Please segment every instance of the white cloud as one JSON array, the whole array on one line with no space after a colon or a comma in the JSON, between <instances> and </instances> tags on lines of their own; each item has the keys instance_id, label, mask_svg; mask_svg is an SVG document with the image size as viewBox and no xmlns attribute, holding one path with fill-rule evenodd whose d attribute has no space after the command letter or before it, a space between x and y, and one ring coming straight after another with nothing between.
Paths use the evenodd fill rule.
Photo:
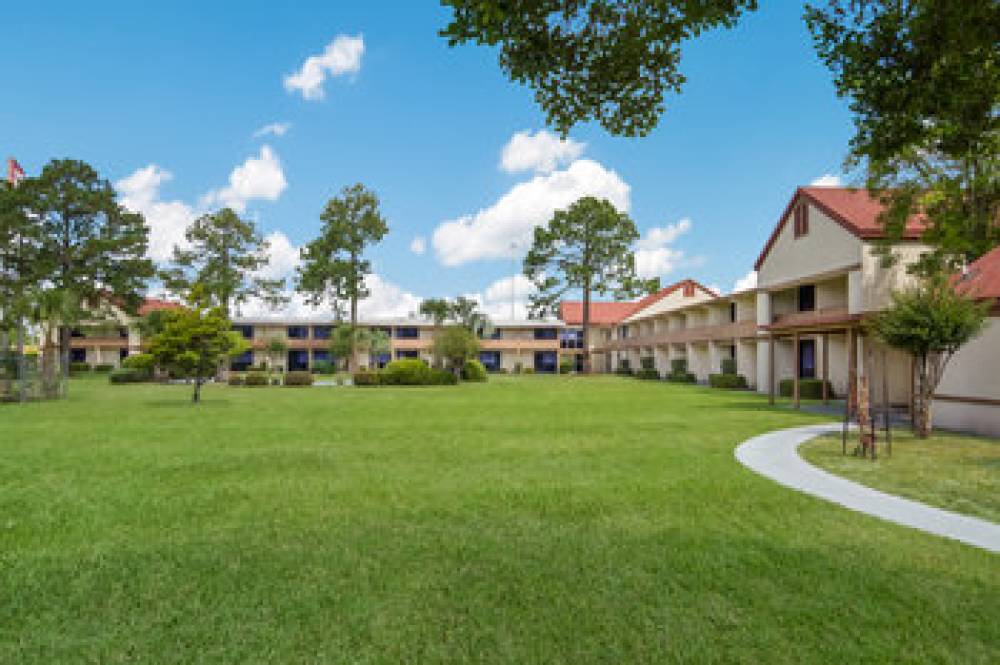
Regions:
<instances>
[{"instance_id":1,"label":"white cloud","mask_svg":"<svg viewBox=\"0 0 1000 665\"><path fill-rule=\"evenodd\" d=\"M269 136L282 137L288 132L292 125L290 122L273 122L265 125L256 130L253 134L253 138L260 138Z\"/></svg>"},{"instance_id":2,"label":"white cloud","mask_svg":"<svg viewBox=\"0 0 1000 665\"><path fill-rule=\"evenodd\" d=\"M222 189L210 192L203 198L202 205L206 207L220 204L230 207L238 212L243 212L249 200L260 199L272 201L277 200L287 185L280 161L270 146L262 145L259 156L247 158L243 164L234 168L229 177L229 185Z\"/></svg>"},{"instance_id":3,"label":"white cloud","mask_svg":"<svg viewBox=\"0 0 1000 665\"><path fill-rule=\"evenodd\" d=\"M180 201L161 201L159 189L162 184L170 181L173 177L172 173L152 164L139 169L129 176L118 181L115 186L121 196L121 204L128 209L143 214L150 229L148 254L154 261L161 262L168 260L171 256L175 245L185 245L184 232L197 216L197 212L190 206Z\"/></svg>"},{"instance_id":4,"label":"white cloud","mask_svg":"<svg viewBox=\"0 0 1000 665\"><path fill-rule=\"evenodd\" d=\"M689 231L692 226L690 219L684 218L673 224L669 224L663 227L655 227L646 232L636 244L635 257L636 273L640 278L647 279L668 274L672 272L681 265L686 265L690 263L686 257L685 252L672 246L678 238Z\"/></svg>"},{"instance_id":5,"label":"white cloud","mask_svg":"<svg viewBox=\"0 0 1000 665\"><path fill-rule=\"evenodd\" d=\"M415 236L412 240L409 246L410 251L415 254L419 255L423 255L426 251L426 239L422 236Z\"/></svg>"},{"instance_id":6,"label":"white cloud","mask_svg":"<svg viewBox=\"0 0 1000 665\"><path fill-rule=\"evenodd\" d=\"M528 314L528 306L529 296L536 291L533 283L521 273L501 278L491 283L483 292L469 295L479 303L482 310L490 317L495 320L526 319Z\"/></svg>"},{"instance_id":7,"label":"white cloud","mask_svg":"<svg viewBox=\"0 0 1000 665\"><path fill-rule=\"evenodd\" d=\"M585 149L585 144L569 139L561 139L545 129L532 134L526 131L515 133L502 150L500 167L505 171L511 173L526 171L534 171L538 173L550 173L560 166L571 162L579 157Z\"/></svg>"},{"instance_id":8,"label":"white cloud","mask_svg":"<svg viewBox=\"0 0 1000 665\"><path fill-rule=\"evenodd\" d=\"M843 187L843 182L840 176L835 174L825 174L813 180L810 184L811 186L824 187Z\"/></svg>"},{"instance_id":9,"label":"white cloud","mask_svg":"<svg viewBox=\"0 0 1000 665\"><path fill-rule=\"evenodd\" d=\"M359 318L368 320L381 318L404 317L417 313L421 298L376 274L366 277L366 284L371 296L359 302ZM242 305L239 315L243 317L272 320L289 319L333 319L333 309L328 303L315 308L308 304L302 295L290 290L285 292L289 299L287 304L276 309L256 298Z\"/></svg>"},{"instance_id":10,"label":"white cloud","mask_svg":"<svg viewBox=\"0 0 1000 665\"><path fill-rule=\"evenodd\" d=\"M269 279L276 279L290 277L301 262L299 248L293 245L287 236L282 231L275 231L265 236L265 240L268 244L268 250L269 264L259 272L260 276Z\"/></svg>"},{"instance_id":11,"label":"white cloud","mask_svg":"<svg viewBox=\"0 0 1000 665\"><path fill-rule=\"evenodd\" d=\"M741 278L737 279L733 287L733 293L736 293L749 290L756 288L757 282L757 272L752 270Z\"/></svg>"},{"instance_id":12,"label":"white cloud","mask_svg":"<svg viewBox=\"0 0 1000 665\"><path fill-rule=\"evenodd\" d=\"M323 86L327 76L333 77L349 74L354 74L360 71L365 46L361 34L355 36L339 35L329 43L322 54L308 57L297 72L285 77L284 86L288 92L300 92L305 100L318 100L323 98L325 94Z\"/></svg>"},{"instance_id":13,"label":"white cloud","mask_svg":"<svg viewBox=\"0 0 1000 665\"><path fill-rule=\"evenodd\" d=\"M433 235L433 245L438 258L444 265L453 266L476 260L511 257L528 248L534 228L548 222L555 211L567 207L580 198L588 195L610 200L621 211L628 210L630 188L616 173L589 159L581 159L574 162L566 169L546 175L539 175L528 181L517 184L491 206L476 213L439 224Z\"/></svg>"}]
</instances>

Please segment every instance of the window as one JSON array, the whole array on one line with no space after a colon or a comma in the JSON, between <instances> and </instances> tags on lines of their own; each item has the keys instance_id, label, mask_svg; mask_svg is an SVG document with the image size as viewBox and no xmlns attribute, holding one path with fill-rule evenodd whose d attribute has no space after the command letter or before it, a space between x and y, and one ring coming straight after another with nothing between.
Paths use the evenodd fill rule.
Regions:
<instances>
[{"instance_id":1,"label":"window","mask_svg":"<svg viewBox=\"0 0 1000 665\"><path fill-rule=\"evenodd\" d=\"M325 350L313 350L312 355L313 363L321 362L326 363L330 362L330 352Z\"/></svg>"},{"instance_id":2,"label":"window","mask_svg":"<svg viewBox=\"0 0 1000 665\"><path fill-rule=\"evenodd\" d=\"M737 305L734 301L729 304L729 314L730 322L733 323L737 322Z\"/></svg>"},{"instance_id":3,"label":"window","mask_svg":"<svg viewBox=\"0 0 1000 665\"><path fill-rule=\"evenodd\" d=\"M494 327L488 329L480 327L476 331L477 337L481 339L490 339L497 340L502 338L501 329Z\"/></svg>"},{"instance_id":4,"label":"window","mask_svg":"<svg viewBox=\"0 0 1000 665\"><path fill-rule=\"evenodd\" d=\"M330 339L332 334L333 326L327 325L319 325L313 327L313 339L323 340Z\"/></svg>"},{"instance_id":5,"label":"window","mask_svg":"<svg viewBox=\"0 0 1000 665\"><path fill-rule=\"evenodd\" d=\"M395 337L398 339L419 339L419 329L416 327L397 327Z\"/></svg>"},{"instance_id":6,"label":"window","mask_svg":"<svg viewBox=\"0 0 1000 665\"><path fill-rule=\"evenodd\" d=\"M246 339L252 339L254 330L252 325L233 325L232 328L234 331L238 332Z\"/></svg>"},{"instance_id":7,"label":"window","mask_svg":"<svg viewBox=\"0 0 1000 665\"><path fill-rule=\"evenodd\" d=\"M799 341L799 374L800 378L815 378L816 372L815 340L809 339Z\"/></svg>"},{"instance_id":8,"label":"window","mask_svg":"<svg viewBox=\"0 0 1000 665\"><path fill-rule=\"evenodd\" d=\"M385 353L381 354L372 354L371 357L372 364L373 364L380 369L384 368L392 359L391 354L389 353Z\"/></svg>"},{"instance_id":9,"label":"window","mask_svg":"<svg viewBox=\"0 0 1000 665\"><path fill-rule=\"evenodd\" d=\"M489 372L498 372L501 366L501 355L499 351L487 351L479 353L479 360Z\"/></svg>"},{"instance_id":10,"label":"window","mask_svg":"<svg viewBox=\"0 0 1000 665\"><path fill-rule=\"evenodd\" d=\"M290 339L308 339L309 331L308 326L289 326L287 329L287 337Z\"/></svg>"},{"instance_id":11,"label":"window","mask_svg":"<svg viewBox=\"0 0 1000 665\"><path fill-rule=\"evenodd\" d=\"M815 310L815 285L802 285L798 287L798 311L802 312L813 311Z\"/></svg>"},{"instance_id":12,"label":"window","mask_svg":"<svg viewBox=\"0 0 1000 665\"><path fill-rule=\"evenodd\" d=\"M396 351L396 359L419 359L419 351L414 349L410 349L406 350L401 349Z\"/></svg>"},{"instance_id":13,"label":"window","mask_svg":"<svg viewBox=\"0 0 1000 665\"><path fill-rule=\"evenodd\" d=\"M232 371L246 371L253 363L253 356L252 351L248 350L232 359L230 365Z\"/></svg>"},{"instance_id":14,"label":"window","mask_svg":"<svg viewBox=\"0 0 1000 665\"><path fill-rule=\"evenodd\" d=\"M556 328L534 328L534 340L556 340L558 337Z\"/></svg>"},{"instance_id":15,"label":"window","mask_svg":"<svg viewBox=\"0 0 1000 665\"><path fill-rule=\"evenodd\" d=\"M808 204L802 203L795 207L793 220L794 228L794 237L799 238L808 234L809 228L809 221Z\"/></svg>"},{"instance_id":16,"label":"window","mask_svg":"<svg viewBox=\"0 0 1000 665\"><path fill-rule=\"evenodd\" d=\"M619 339L627 339L629 336L629 332L628 327L623 325L619 327Z\"/></svg>"},{"instance_id":17,"label":"window","mask_svg":"<svg viewBox=\"0 0 1000 665\"><path fill-rule=\"evenodd\" d=\"M127 348L123 348L119 350L119 360L121 361L128 357L129 355L129 351Z\"/></svg>"},{"instance_id":18,"label":"window","mask_svg":"<svg viewBox=\"0 0 1000 665\"><path fill-rule=\"evenodd\" d=\"M534 357L534 368L537 373L556 373L558 361L556 352L552 351L546 351L544 352L535 352Z\"/></svg>"},{"instance_id":19,"label":"window","mask_svg":"<svg viewBox=\"0 0 1000 665\"><path fill-rule=\"evenodd\" d=\"M123 339L127 339L129 335L128 333L128 329L125 327L119 327L118 332L118 336Z\"/></svg>"},{"instance_id":20,"label":"window","mask_svg":"<svg viewBox=\"0 0 1000 665\"><path fill-rule=\"evenodd\" d=\"M574 329L561 330L559 335L560 341L560 348L565 349L583 349L583 334L582 330Z\"/></svg>"},{"instance_id":21,"label":"window","mask_svg":"<svg viewBox=\"0 0 1000 665\"><path fill-rule=\"evenodd\" d=\"M301 349L288 350L287 360L287 371L307 371L309 368L309 351Z\"/></svg>"},{"instance_id":22,"label":"window","mask_svg":"<svg viewBox=\"0 0 1000 665\"><path fill-rule=\"evenodd\" d=\"M70 362L77 363L82 363L86 362L86 349L80 348L70 348Z\"/></svg>"}]
</instances>

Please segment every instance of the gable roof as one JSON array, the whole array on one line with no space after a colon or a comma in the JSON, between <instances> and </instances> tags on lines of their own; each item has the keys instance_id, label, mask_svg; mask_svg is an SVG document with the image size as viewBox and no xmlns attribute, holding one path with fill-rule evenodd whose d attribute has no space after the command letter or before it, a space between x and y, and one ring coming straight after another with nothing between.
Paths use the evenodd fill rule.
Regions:
<instances>
[{"instance_id":1,"label":"gable roof","mask_svg":"<svg viewBox=\"0 0 1000 665\"><path fill-rule=\"evenodd\" d=\"M700 290L715 297L715 293L698 282L691 279L684 279L648 295L637 301L613 302L590 302L590 324L605 325L617 324L632 315L648 307L687 285L696 290ZM579 301L564 301L560 303L559 318L569 325L582 325L583 303Z\"/></svg>"},{"instance_id":2,"label":"gable roof","mask_svg":"<svg viewBox=\"0 0 1000 665\"><path fill-rule=\"evenodd\" d=\"M792 209L800 199L804 199L823 212L852 235L864 240L881 238L885 236L884 229L878 220L879 216L885 209L885 205L866 190L853 188L809 186L798 188L783 212L776 226L755 263L755 270L759 270L791 215ZM915 240L920 238L925 228L925 220L922 214L915 214L907 220L902 236L905 240Z\"/></svg>"},{"instance_id":3,"label":"gable roof","mask_svg":"<svg viewBox=\"0 0 1000 665\"><path fill-rule=\"evenodd\" d=\"M1000 246L998 246L969 265L965 273L956 280L956 291L972 297L982 299L1000 299Z\"/></svg>"},{"instance_id":4,"label":"gable roof","mask_svg":"<svg viewBox=\"0 0 1000 665\"><path fill-rule=\"evenodd\" d=\"M161 299L147 297L139 307L138 312L139 316L144 316L154 311L180 309L181 305L177 303Z\"/></svg>"}]
</instances>

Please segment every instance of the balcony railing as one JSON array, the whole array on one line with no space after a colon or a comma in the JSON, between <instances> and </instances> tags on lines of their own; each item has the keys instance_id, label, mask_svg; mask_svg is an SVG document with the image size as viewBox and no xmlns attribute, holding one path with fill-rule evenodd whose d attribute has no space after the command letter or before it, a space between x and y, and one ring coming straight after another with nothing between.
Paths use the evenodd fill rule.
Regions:
<instances>
[{"instance_id":1,"label":"balcony railing","mask_svg":"<svg viewBox=\"0 0 1000 665\"><path fill-rule=\"evenodd\" d=\"M710 325L671 331L664 331L656 334L643 337L635 337L624 339L610 340L599 344L596 350L601 351L636 348L693 342L723 340L755 336L757 331L756 321L751 320L738 322Z\"/></svg>"},{"instance_id":2,"label":"balcony railing","mask_svg":"<svg viewBox=\"0 0 1000 665\"><path fill-rule=\"evenodd\" d=\"M799 311L777 314L772 317L772 325L776 327L799 327L842 322L852 318L847 307L828 307L807 311Z\"/></svg>"}]
</instances>

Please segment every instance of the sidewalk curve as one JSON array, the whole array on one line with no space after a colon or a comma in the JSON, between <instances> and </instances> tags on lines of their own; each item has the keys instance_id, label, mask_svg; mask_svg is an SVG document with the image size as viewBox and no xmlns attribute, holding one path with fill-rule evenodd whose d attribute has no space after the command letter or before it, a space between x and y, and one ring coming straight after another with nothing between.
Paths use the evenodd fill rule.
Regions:
<instances>
[{"instance_id":1,"label":"sidewalk curve","mask_svg":"<svg viewBox=\"0 0 1000 665\"><path fill-rule=\"evenodd\" d=\"M752 470L783 485L869 515L937 535L956 540L1000 554L1000 525L983 519L962 515L866 487L820 469L808 463L799 456L797 449L802 443L825 433L841 431L841 424L829 423L774 431L746 440L735 449L735 456L740 463Z\"/></svg>"}]
</instances>

